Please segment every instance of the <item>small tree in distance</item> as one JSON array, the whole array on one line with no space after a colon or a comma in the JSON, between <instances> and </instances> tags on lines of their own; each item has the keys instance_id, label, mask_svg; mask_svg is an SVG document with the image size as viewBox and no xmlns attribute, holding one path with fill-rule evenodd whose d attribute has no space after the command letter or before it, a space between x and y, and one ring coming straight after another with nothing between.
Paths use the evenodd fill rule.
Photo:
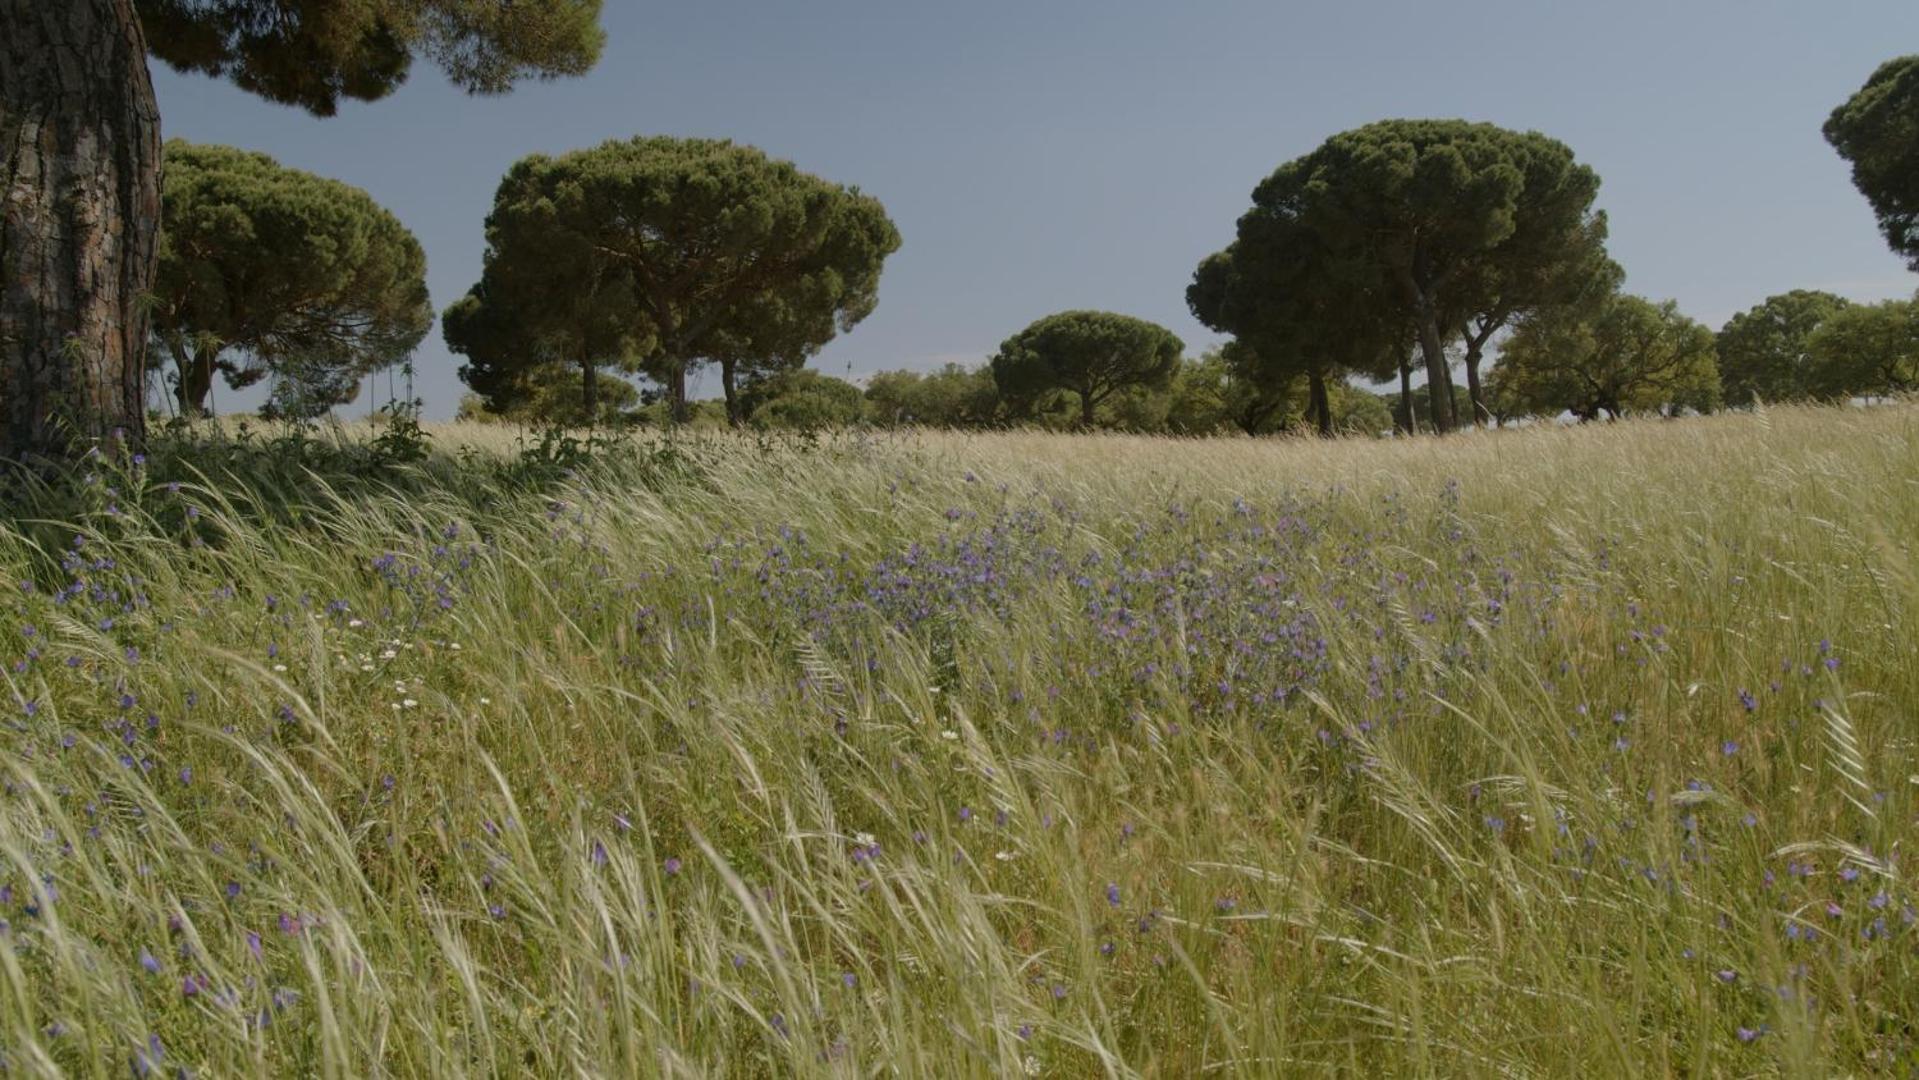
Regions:
<instances>
[{"instance_id":1,"label":"small tree in distance","mask_svg":"<svg viewBox=\"0 0 1919 1080\"><path fill-rule=\"evenodd\" d=\"M1812 356L1807 382L1813 396L1835 400L1919 392L1919 299L1852 306L1834 313L1812 335L1807 345Z\"/></svg>"},{"instance_id":2,"label":"small tree in distance","mask_svg":"<svg viewBox=\"0 0 1919 1080\"><path fill-rule=\"evenodd\" d=\"M1566 410L1583 421L1618 418L1630 412L1710 411L1720 400L1712 331L1681 314L1673 302L1656 303L1639 297L1619 295L1589 311L1561 309L1523 323L1502 348L1499 363L1501 395L1509 394L1522 410L1552 416Z\"/></svg>"},{"instance_id":3,"label":"small tree in distance","mask_svg":"<svg viewBox=\"0 0 1919 1080\"><path fill-rule=\"evenodd\" d=\"M350 398L361 377L404 360L424 337L433 317L425 280L425 255L415 238L398 220L359 188L281 166L266 154L173 141L166 144L162 234L151 308L154 339L172 364L177 404L183 416L202 416L216 369L235 389L267 377L297 385L276 390L276 400L303 402L295 412L309 412Z\"/></svg>"},{"instance_id":4,"label":"small tree in distance","mask_svg":"<svg viewBox=\"0 0 1919 1080\"><path fill-rule=\"evenodd\" d=\"M1817 331L1838 314L1853 306L1851 302L1834 294L1808 290L1797 290L1768 298L1762 304L1732 317L1716 336L1716 348L1724 401L1730 406L1748 406L1759 400L1775 403L1805 401L1817 395L1816 360L1809 344Z\"/></svg>"},{"instance_id":5,"label":"small tree in distance","mask_svg":"<svg viewBox=\"0 0 1919 1080\"><path fill-rule=\"evenodd\" d=\"M1078 396L1080 425L1091 428L1099 405L1117 391L1134 386L1162 388L1169 384L1178 367L1184 344L1163 326L1112 312L1075 310L1042 318L1004 342L989 364L1002 398L1028 408L1043 393L1066 390Z\"/></svg>"},{"instance_id":6,"label":"small tree in distance","mask_svg":"<svg viewBox=\"0 0 1919 1080\"><path fill-rule=\"evenodd\" d=\"M503 180L487 223L488 249L480 293L483 304L503 310L501 326L523 340L478 358L493 378L572 354L584 370L614 356L645 371L664 387L673 417L685 420L687 374L696 364L717 361L733 423L746 420L739 394L742 375L798 366L838 333L851 328L874 310L883 260L899 246L899 235L877 200L727 140L639 137L553 157L537 154L518 161ZM449 320L449 345L468 354L478 340L456 325L464 316Z\"/></svg>"}]
</instances>

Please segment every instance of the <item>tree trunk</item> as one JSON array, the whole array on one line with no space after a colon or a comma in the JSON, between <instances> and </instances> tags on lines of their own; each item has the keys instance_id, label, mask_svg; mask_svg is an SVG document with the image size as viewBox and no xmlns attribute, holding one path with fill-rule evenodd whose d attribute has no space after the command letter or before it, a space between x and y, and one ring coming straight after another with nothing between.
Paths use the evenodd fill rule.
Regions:
<instances>
[{"instance_id":1,"label":"tree trunk","mask_svg":"<svg viewBox=\"0 0 1919 1080\"><path fill-rule=\"evenodd\" d=\"M1410 379L1411 367L1408 355L1402 354L1398 364L1400 377L1400 407L1397 418L1403 425L1403 429L1407 434L1414 435L1418 433L1415 402Z\"/></svg>"},{"instance_id":2,"label":"tree trunk","mask_svg":"<svg viewBox=\"0 0 1919 1080\"><path fill-rule=\"evenodd\" d=\"M1482 355L1482 346L1474 344L1469 346L1465 356L1465 363L1471 408L1473 413L1472 422L1475 427L1484 427L1489 411L1486 406L1479 371Z\"/></svg>"},{"instance_id":3,"label":"tree trunk","mask_svg":"<svg viewBox=\"0 0 1919 1080\"><path fill-rule=\"evenodd\" d=\"M1083 388L1078 391L1081 405L1080 416L1080 422L1082 427L1089 430L1095 426L1095 412L1096 400L1092 391Z\"/></svg>"},{"instance_id":4,"label":"tree trunk","mask_svg":"<svg viewBox=\"0 0 1919 1080\"><path fill-rule=\"evenodd\" d=\"M736 385L736 362L723 356L720 360L721 381L729 424L734 427L744 426L746 419Z\"/></svg>"},{"instance_id":5,"label":"tree trunk","mask_svg":"<svg viewBox=\"0 0 1919 1080\"><path fill-rule=\"evenodd\" d=\"M668 382L668 392L671 421L675 424L684 424L691 418L687 398L687 372L685 363L676 363L669 373Z\"/></svg>"},{"instance_id":6,"label":"tree trunk","mask_svg":"<svg viewBox=\"0 0 1919 1080\"><path fill-rule=\"evenodd\" d=\"M188 350L182 344L171 347L176 362L178 377L177 393L181 416L188 419L197 419L207 415L206 401L211 390L218 349L209 347Z\"/></svg>"},{"instance_id":7,"label":"tree trunk","mask_svg":"<svg viewBox=\"0 0 1919 1080\"><path fill-rule=\"evenodd\" d=\"M1429 421L1435 431L1443 435L1454 430L1456 423L1451 392L1451 382L1438 325L1437 316L1430 303L1422 300L1419 305L1418 328L1421 350L1427 374L1427 383L1431 405Z\"/></svg>"},{"instance_id":8,"label":"tree trunk","mask_svg":"<svg viewBox=\"0 0 1919 1080\"><path fill-rule=\"evenodd\" d=\"M596 365L590 357L581 357L582 379L582 405L585 424L590 427L598 425L600 419L599 410L599 390Z\"/></svg>"},{"instance_id":9,"label":"tree trunk","mask_svg":"<svg viewBox=\"0 0 1919 1080\"><path fill-rule=\"evenodd\" d=\"M1330 438L1333 434L1333 428L1326 377L1323 369L1316 366L1309 371L1309 409L1315 421L1317 433L1323 438Z\"/></svg>"},{"instance_id":10,"label":"tree trunk","mask_svg":"<svg viewBox=\"0 0 1919 1080\"><path fill-rule=\"evenodd\" d=\"M0 458L72 458L97 440L118 435L137 445L144 435L147 317L144 300L154 275L159 214L160 123L133 0L0 0Z\"/></svg>"}]
</instances>

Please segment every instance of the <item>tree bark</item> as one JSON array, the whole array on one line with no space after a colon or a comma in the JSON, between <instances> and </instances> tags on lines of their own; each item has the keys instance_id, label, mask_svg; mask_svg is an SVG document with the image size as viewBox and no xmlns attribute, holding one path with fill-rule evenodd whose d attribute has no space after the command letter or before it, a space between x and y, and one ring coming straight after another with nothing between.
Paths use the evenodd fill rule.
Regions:
<instances>
[{"instance_id":1,"label":"tree bark","mask_svg":"<svg viewBox=\"0 0 1919 1080\"><path fill-rule=\"evenodd\" d=\"M1080 416L1080 422L1082 427L1089 430L1093 428L1095 423L1095 416L1096 398L1090 389L1083 387L1078 391L1081 405Z\"/></svg>"},{"instance_id":2,"label":"tree bark","mask_svg":"<svg viewBox=\"0 0 1919 1080\"><path fill-rule=\"evenodd\" d=\"M670 416L674 424L684 424L691 418L687 398L687 374L686 365L682 362L674 365L669 374L668 381L668 389Z\"/></svg>"},{"instance_id":3,"label":"tree bark","mask_svg":"<svg viewBox=\"0 0 1919 1080\"><path fill-rule=\"evenodd\" d=\"M1420 337L1420 355L1426 362L1426 394L1432 403L1432 415L1429 419L1435 432L1445 435L1458 425L1453 411L1453 379L1445 361L1445 341L1439 340L1439 311L1433 307L1432 295L1421 288L1415 275L1406 271L1400 279L1412 304L1412 316Z\"/></svg>"},{"instance_id":4,"label":"tree bark","mask_svg":"<svg viewBox=\"0 0 1919 1080\"><path fill-rule=\"evenodd\" d=\"M148 318L144 302L155 270L159 209L160 132L143 35L133 0L0 0L0 457L62 459L77 456L99 439L119 436L136 445L144 435Z\"/></svg>"},{"instance_id":5,"label":"tree bark","mask_svg":"<svg viewBox=\"0 0 1919 1080\"><path fill-rule=\"evenodd\" d=\"M719 359L723 393L729 424L734 427L744 426L746 419L736 385L736 362L726 356Z\"/></svg>"},{"instance_id":6,"label":"tree bark","mask_svg":"<svg viewBox=\"0 0 1919 1080\"><path fill-rule=\"evenodd\" d=\"M1465 366L1467 374L1470 401L1473 412L1472 422L1476 426L1483 427L1491 412L1485 401L1479 370L1485 345L1510 317L1502 308L1489 314L1480 323L1476 330L1469 325L1464 332L1465 344Z\"/></svg>"},{"instance_id":7,"label":"tree bark","mask_svg":"<svg viewBox=\"0 0 1919 1080\"><path fill-rule=\"evenodd\" d=\"M1436 432L1443 434L1451 432L1455 426L1455 416L1451 394L1451 382L1436 314L1431 303L1422 296L1418 301L1417 320L1421 351L1426 369L1430 404L1429 421Z\"/></svg>"},{"instance_id":8,"label":"tree bark","mask_svg":"<svg viewBox=\"0 0 1919 1080\"><path fill-rule=\"evenodd\" d=\"M1415 402L1410 379L1411 367L1408 355L1402 354L1398 363L1401 389L1399 415L1395 418L1402 422L1404 431L1411 436L1418 433Z\"/></svg>"},{"instance_id":9,"label":"tree bark","mask_svg":"<svg viewBox=\"0 0 1919 1080\"><path fill-rule=\"evenodd\" d=\"M582 379L582 406L584 414L584 423L590 427L598 425L600 419L599 412L599 390L596 365L590 357L581 357Z\"/></svg>"},{"instance_id":10,"label":"tree bark","mask_svg":"<svg viewBox=\"0 0 1919 1080\"><path fill-rule=\"evenodd\" d=\"M1326 377L1323 368L1315 366L1309 370L1309 409L1315 421L1317 433L1323 438L1330 438L1333 434L1333 428Z\"/></svg>"},{"instance_id":11,"label":"tree bark","mask_svg":"<svg viewBox=\"0 0 1919 1080\"><path fill-rule=\"evenodd\" d=\"M1469 393L1469 398L1473 413L1472 424L1476 427L1485 427L1485 419L1489 412L1485 405L1479 368L1482 357L1481 345L1470 345L1465 355L1465 364Z\"/></svg>"},{"instance_id":12,"label":"tree bark","mask_svg":"<svg viewBox=\"0 0 1919 1080\"><path fill-rule=\"evenodd\" d=\"M197 419L207 415L206 401L211 390L219 349L204 347L189 350L183 345L173 345L171 349L176 362L178 377L177 397L181 416L188 419Z\"/></svg>"}]
</instances>

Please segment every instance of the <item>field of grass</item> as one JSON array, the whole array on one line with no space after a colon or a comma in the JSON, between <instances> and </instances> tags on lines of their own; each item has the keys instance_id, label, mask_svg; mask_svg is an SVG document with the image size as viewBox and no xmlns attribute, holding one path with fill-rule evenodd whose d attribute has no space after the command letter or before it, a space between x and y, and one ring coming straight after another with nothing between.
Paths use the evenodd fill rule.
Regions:
<instances>
[{"instance_id":1,"label":"field of grass","mask_svg":"<svg viewBox=\"0 0 1919 1080\"><path fill-rule=\"evenodd\" d=\"M0 744L0 1054L13 1075L773 1075L1058 1076L1908 1074L1919 1067L1919 747L1919 409L1891 407L1558 428L1402 442L1183 441L1055 434L844 436L771 445L722 437L625 447L551 482L503 468L506 433L441 430L438 456L385 484L319 475L256 454L241 478L199 473L243 458L173 448L24 500L0 530L5 688Z\"/></svg>"}]
</instances>

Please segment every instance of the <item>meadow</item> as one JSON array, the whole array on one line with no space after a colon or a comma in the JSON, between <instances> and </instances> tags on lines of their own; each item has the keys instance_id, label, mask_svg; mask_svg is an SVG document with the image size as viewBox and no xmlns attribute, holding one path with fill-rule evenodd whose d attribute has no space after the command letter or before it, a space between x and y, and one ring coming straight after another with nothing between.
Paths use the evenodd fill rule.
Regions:
<instances>
[{"instance_id":1,"label":"meadow","mask_svg":"<svg viewBox=\"0 0 1919 1080\"><path fill-rule=\"evenodd\" d=\"M504 429L440 428L432 456L383 476L335 475L277 451L161 441L143 462L101 461L16 503L0 534L6 600L0 814L0 1052L10 1075L744 1075L1083 1076L1908 1074L1919 1067L1919 896L1912 864L1919 808L1919 409L1897 405L1530 428L1433 440L1204 440L1020 433L641 438L526 470Z\"/></svg>"}]
</instances>

